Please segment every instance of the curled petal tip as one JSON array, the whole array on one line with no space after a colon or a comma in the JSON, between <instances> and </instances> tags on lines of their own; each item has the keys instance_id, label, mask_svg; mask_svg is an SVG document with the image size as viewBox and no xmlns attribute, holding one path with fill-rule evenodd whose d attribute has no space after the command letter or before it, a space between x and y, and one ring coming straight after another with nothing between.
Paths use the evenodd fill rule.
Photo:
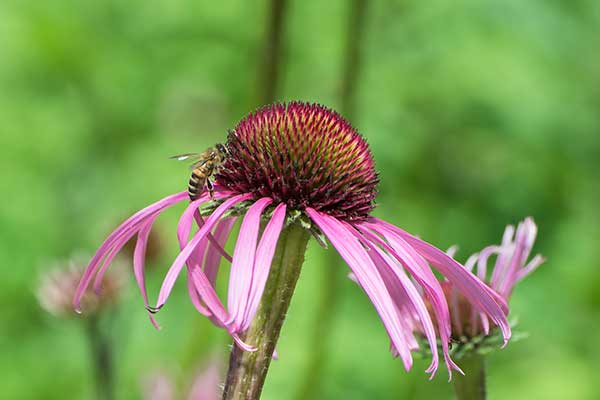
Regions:
<instances>
[{"instance_id":1,"label":"curled petal tip","mask_svg":"<svg viewBox=\"0 0 600 400\"><path fill-rule=\"evenodd\" d=\"M152 313L149 312L148 315L150 321L154 328L158 331L162 330L161 329L161 327L158 323L154 317Z\"/></svg>"},{"instance_id":2,"label":"curled petal tip","mask_svg":"<svg viewBox=\"0 0 600 400\"><path fill-rule=\"evenodd\" d=\"M232 337L235 342L242 350L250 352L254 352L258 349L256 347L249 345L242 341L240 337L236 334L233 334Z\"/></svg>"},{"instance_id":3,"label":"curled petal tip","mask_svg":"<svg viewBox=\"0 0 600 400\"><path fill-rule=\"evenodd\" d=\"M150 305L145 306L145 308L148 312L152 314L156 314L157 312L161 310L164 305L165 304L162 304L156 307L148 306Z\"/></svg>"}]
</instances>

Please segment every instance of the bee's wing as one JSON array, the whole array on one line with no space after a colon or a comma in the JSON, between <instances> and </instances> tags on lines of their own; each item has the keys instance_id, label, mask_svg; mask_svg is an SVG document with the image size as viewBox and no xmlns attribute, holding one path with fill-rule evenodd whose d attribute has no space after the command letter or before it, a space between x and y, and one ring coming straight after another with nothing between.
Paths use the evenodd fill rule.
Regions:
<instances>
[{"instance_id":1,"label":"bee's wing","mask_svg":"<svg viewBox=\"0 0 600 400\"><path fill-rule=\"evenodd\" d=\"M187 153L183 154L175 155L168 158L178 161L187 161L185 160L192 161L197 161L201 159L202 157L202 153Z\"/></svg>"}]
</instances>

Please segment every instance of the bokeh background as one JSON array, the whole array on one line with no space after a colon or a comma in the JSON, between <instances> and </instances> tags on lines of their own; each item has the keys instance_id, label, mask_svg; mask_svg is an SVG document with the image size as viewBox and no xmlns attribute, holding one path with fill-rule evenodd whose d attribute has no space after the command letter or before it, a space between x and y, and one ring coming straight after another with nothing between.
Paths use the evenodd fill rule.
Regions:
<instances>
[{"instance_id":1,"label":"bokeh background","mask_svg":"<svg viewBox=\"0 0 600 400\"><path fill-rule=\"evenodd\" d=\"M90 351L83 318L56 319L40 308L35 295L42 273L78 253L91 253L123 217L166 195L186 188L188 167L167 159L172 154L201 150L224 139L227 130L249 111L268 101L296 99L319 102L341 111L369 140L382 177L376 214L443 248L459 243L459 259L500 239L504 226L531 214L539 225L539 239L533 251L543 253L549 261L518 287L512 299L512 314L530 337L488 357L490 399L600 399L597 367L600 363L600 229L598 207L600 200L600 2L592 0L400 1L222 1L150 0L59 1L3 0L0 4L0 326L0 397L8 399L86 399L95 396ZM419 360L409 374L389 355L386 334L364 294L346 276L347 268L335 257L312 242L278 349L280 357L269 373L263 399L405 399L453 398L444 370L430 383L424 371L429 361ZM158 316L163 329L157 333L148 322L132 278L117 309L105 321L115 353L116 399L141 399L140 381L156 367L167 371L184 393L196 367L215 352L225 358L230 340L192 309L182 278L167 306ZM157 221L159 251L149 267L149 291L153 299L177 249L174 234L180 206Z\"/></svg>"}]
</instances>

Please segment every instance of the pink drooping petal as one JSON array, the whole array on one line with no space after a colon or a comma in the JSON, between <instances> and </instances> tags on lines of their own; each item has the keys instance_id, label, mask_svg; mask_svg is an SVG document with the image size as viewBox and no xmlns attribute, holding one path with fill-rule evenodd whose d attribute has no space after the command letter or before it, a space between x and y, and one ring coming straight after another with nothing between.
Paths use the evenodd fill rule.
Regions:
<instances>
[{"instance_id":1,"label":"pink drooping petal","mask_svg":"<svg viewBox=\"0 0 600 400\"><path fill-rule=\"evenodd\" d=\"M518 280L517 276L520 270L524 266L533 246L537 232L537 227L531 218L529 217L519 224L515 237L514 250L507 270L506 275L500 283L498 292L505 297L503 298L508 298L510 295L514 286Z\"/></svg>"},{"instance_id":2,"label":"pink drooping petal","mask_svg":"<svg viewBox=\"0 0 600 400\"><path fill-rule=\"evenodd\" d=\"M210 318L213 314L204 305L195 285L192 274L192 271L189 267L186 274L187 275L187 279L188 293L193 306L199 313Z\"/></svg>"},{"instance_id":3,"label":"pink drooping petal","mask_svg":"<svg viewBox=\"0 0 600 400\"><path fill-rule=\"evenodd\" d=\"M202 304L200 296L195 288L192 272L192 268L201 268L202 259L207 246L207 239L203 238L193 250L187 262L187 281L188 291L192 303L198 312L208 317L212 316L212 313ZM190 234L194 219L194 215L197 211L200 204L208 199L208 193L191 202L181 216L178 225L177 234L180 250L184 249Z\"/></svg>"},{"instance_id":4,"label":"pink drooping petal","mask_svg":"<svg viewBox=\"0 0 600 400\"><path fill-rule=\"evenodd\" d=\"M490 286L497 291L500 286L500 282L506 275L509 264L509 261L513 253L513 246L512 242L515 230L512 225L508 225L505 229L503 236L501 247L499 251L490 281Z\"/></svg>"},{"instance_id":5,"label":"pink drooping petal","mask_svg":"<svg viewBox=\"0 0 600 400\"><path fill-rule=\"evenodd\" d=\"M450 380L452 376L452 369L456 370L462 373L462 371L454 362L451 358L449 352L449 345L451 334L450 314L444 293L440 284L426 262L420 254L401 237L385 226L380 224L370 222L366 222L359 225L368 239L378 244L406 268L427 294L432 306L435 315L440 336L444 360L448 370ZM385 242L376 235L371 232L370 230L383 236L388 243Z\"/></svg>"},{"instance_id":6,"label":"pink drooping petal","mask_svg":"<svg viewBox=\"0 0 600 400\"><path fill-rule=\"evenodd\" d=\"M276 208L270 220L265 228L257 248L252 277L252 281L248 298L248 304L245 311L241 325L241 331L245 331L253 320L259 305L269 273L278 240L284 224L286 213L286 207L285 203L280 203Z\"/></svg>"},{"instance_id":7,"label":"pink drooping petal","mask_svg":"<svg viewBox=\"0 0 600 400\"><path fill-rule=\"evenodd\" d=\"M261 216L264 210L272 201L270 198L262 198L257 201L248 209L241 225L239 234L234 252L230 275L228 290L228 307L230 314L230 318L226 324L234 323L236 327L240 328L243 322L244 312L248 304L250 289L253 277L253 273L256 249L260 225Z\"/></svg>"},{"instance_id":8,"label":"pink drooping petal","mask_svg":"<svg viewBox=\"0 0 600 400\"><path fill-rule=\"evenodd\" d=\"M501 251L501 247L493 245L485 248L481 251L478 257L477 264L477 275L482 281L486 282L487 272L487 266L489 259L492 255L496 254L498 255Z\"/></svg>"},{"instance_id":9,"label":"pink drooping petal","mask_svg":"<svg viewBox=\"0 0 600 400\"><path fill-rule=\"evenodd\" d=\"M244 194L235 196L224 201L207 219L205 224L198 231L177 257L168 272L164 280L160 290L156 309L160 309L166 301L181 270L193 251L200 242L213 227L226 211L236 204L251 198L252 194ZM194 271L204 275L204 272L195 269ZM207 299L204 299L207 305L210 309Z\"/></svg>"},{"instance_id":10,"label":"pink drooping petal","mask_svg":"<svg viewBox=\"0 0 600 400\"><path fill-rule=\"evenodd\" d=\"M453 245L446 250L446 254L451 257L454 258L459 249L460 248L456 245Z\"/></svg>"},{"instance_id":11,"label":"pink drooping petal","mask_svg":"<svg viewBox=\"0 0 600 400\"><path fill-rule=\"evenodd\" d=\"M145 257L149 235L153 224L156 217L152 217L146 223L139 232L133 258L133 269L136 281L140 290L146 310L149 306L148 297L145 282ZM159 326L154 317L149 311L148 313L149 318L153 326L159 330Z\"/></svg>"},{"instance_id":12,"label":"pink drooping petal","mask_svg":"<svg viewBox=\"0 0 600 400\"><path fill-rule=\"evenodd\" d=\"M482 258L486 259L490 256L484 250L481 254L475 253L470 256L465 263L464 266L467 270L473 272L473 267L477 264L476 276L486 285L487 263L482 263L480 262ZM471 311L471 336L476 336L478 329L478 316L481 321L483 329L486 334L489 332L489 322L485 313L479 310L473 309ZM452 290L456 292L456 289Z\"/></svg>"},{"instance_id":13,"label":"pink drooping petal","mask_svg":"<svg viewBox=\"0 0 600 400\"><path fill-rule=\"evenodd\" d=\"M481 310L487 313L500 329L503 335L506 344L509 339L511 334L511 330L506 317L508 310L507 304L501 296L496 293L458 263L442 251L433 246L398 228L384 221L376 219L376 221L388 227L404 238L407 242L423 255L424 257L456 286L471 303Z\"/></svg>"},{"instance_id":14,"label":"pink drooping petal","mask_svg":"<svg viewBox=\"0 0 600 400\"><path fill-rule=\"evenodd\" d=\"M404 338L400 322L393 302L383 280L363 246L341 222L334 218L311 208L307 207L306 212L322 231L349 266L363 289L371 301L379 315L394 346L398 352L406 369L410 369L412 365L412 358L410 350Z\"/></svg>"},{"instance_id":15,"label":"pink drooping petal","mask_svg":"<svg viewBox=\"0 0 600 400\"><path fill-rule=\"evenodd\" d=\"M470 256L467 260L464 265L464 268L468 270L469 271L473 272L473 269L477 262L479 255L480 254L476 253ZM485 279L485 269L484 271L484 277L480 278L483 282Z\"/></svg>"},{"instance_id":16,"label":"pink drooping petal","mask_svg":"<svg viewBox=\"0 0 600 400\"><path fill-rule=\"evenodd\" d=\"M211 243L212 247L224 257L227 261L232 262L232 257L226 252L224 248L214 236L209 232L207 236L208 241ZM204 220L199 211L194 212L194 218L195 218L199 228L204 224Z\"/></svg>"},{"instance_id":17,"label":"pink drooping petal","mask_svg":"<svg viewBox=\"0 0 600 400\"><path fill-rule=\"evenodd\" d=\"M450 295L449 304L451 312L451 317L453 324L453 326L456 331L455 333L459 336L461 336L464 334L462 320L467 317L462 315L461 308L459 302L459 292L447 282L443 282L450 287Z\"/></svg>"},{"instance_id":18,"label":"pink drooping petal","mask_svg":"<svg viewBox=\"0 0 600 400\"><path fill-rule=\"evenodd\" d=\"M191 269L190 275L194 285L194 289L198 292L199 296L204 300L210 312L219 323L220 326L225 326L225 321L227 318L227 312L224 307L214 289L206 277L202 270L198 268Z\"/></svg>"},{"instance_id":19,"label":"pink drooping petal","mask_svg":"<svg viewBox=\"0 0 600 400\"><path fill-rule=\"evenodd\" d=\"M103 243L92 258L81 279L73 300L73 304L76 311L80 312L80 304L81 300L101 262L110 251L115 243L121 236L125 232L133 227L138 228L144 220L150 216L160 213L164 209L182 201L188 197L187 192L181 192L167 197L139 211L122 223Z\"/></svg>"},{"instance_id":20,"label":"pink drooping petal","mask_svg":"<svg viewBox=\"0 0 600 400\"><path fill-rule=\"evenodd\" d=\"M220 262L222 255L220 252L216 251L213 245L209 243L209 248L206 254L204 266L205 273L212 285L215 286ZM221 220L216 226L214 236L216 240L223 249L225 245L232 229L237 219L236 217L229 217Z\"/></svg>"},{"instance_id":21,"label":"pink drooping petal","mask_svg":"<svg viewBox=\"0 0 600 400\"><path fill-rule=\"evenodd\" d=\"M434 326L423 299L402 268L376 245L371 244L371 250L368 252L381 275L397 307L400 309L404 306L403 304L407 299L412 306L411 308L415 311L424 333L428 341L432 355L432 361L426 372L431 373L432 380L438 367L438 357L436 336ZM410 349L414 349L417 345L415 340ZM411 326L408 326L407 332L412 332Z\"/></svg>"},{"instance_id":22,"label":"pink drooping petal","mask_svg":"<svg viewBox=\"0 0 600 400\"><path fill-rule=\"evenodd\" d=\"M193 268L191 274L191 275L195 288L200 296L206 304L212 315L211 319L215 325L225 327L237 345L242 349L246 351L256 351L256 348L243 342L237 333L234 325L226 325L225 322L228 317L227 312L224 307L210 282L202 270L198 268Z\"/></svg>"}]
</instances>

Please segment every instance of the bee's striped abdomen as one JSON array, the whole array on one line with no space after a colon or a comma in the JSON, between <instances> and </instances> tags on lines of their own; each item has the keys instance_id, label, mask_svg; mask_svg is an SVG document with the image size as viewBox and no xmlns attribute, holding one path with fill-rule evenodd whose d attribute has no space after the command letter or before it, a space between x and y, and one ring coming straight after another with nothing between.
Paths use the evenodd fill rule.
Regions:
<instances>
[{"instance_id":1,"label":"bee's striped abdomen","mask_svg":"<svg viewBox=\"0 0 600 400\"><path fill-rule=\"evenodd\" d=\"M202 178L203 172L200 168L192 171L192 174L189 181L188 186L188 193L191 200L196 200L202 191L202 187L206 178Z\"/></svg>"}]
</instances>

